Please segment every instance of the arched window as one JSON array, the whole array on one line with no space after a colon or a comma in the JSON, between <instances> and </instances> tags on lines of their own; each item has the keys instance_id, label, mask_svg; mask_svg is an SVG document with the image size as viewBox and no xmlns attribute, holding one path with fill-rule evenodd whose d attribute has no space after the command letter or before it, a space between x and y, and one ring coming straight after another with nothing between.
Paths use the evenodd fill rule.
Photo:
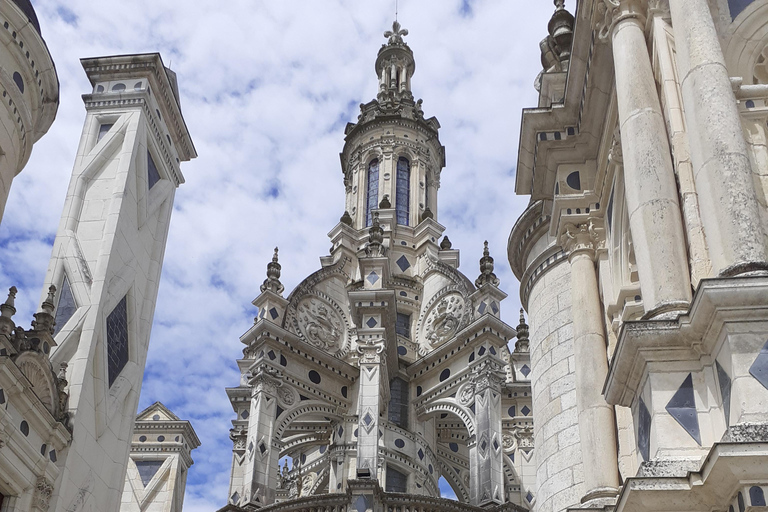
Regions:
<instances>
[{"instance_id":1,"label":"arched window","mask_svg":"<svg viewBox=\"0 0 768 512\"><path fill-rule=\"evenodd\" d=\"M404 157L399 157L397 164L396 202L397 223L403 225L409 225L409 210L410 188L410 163L408 159Z\"/></svg>"},{"instance_id":2,"label":"arched window","mask_svg":"<svg viewBox=\"0 0 768 512\"><path fill-rule=\"evenodd\" d=\"M366 226L370 226L372 223L372 210L378 208L379 167L379 163L378 159L374 159L369 163L368 170L368 183L366 203Z\"/></svg>"}]
</instances>

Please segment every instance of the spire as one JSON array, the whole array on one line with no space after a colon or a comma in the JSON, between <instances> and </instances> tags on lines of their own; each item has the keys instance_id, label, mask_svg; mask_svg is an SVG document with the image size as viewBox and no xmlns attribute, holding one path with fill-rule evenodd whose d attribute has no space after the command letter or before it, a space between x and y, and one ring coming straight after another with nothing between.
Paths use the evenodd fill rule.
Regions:
<instances>
[{"instance_id":1,"label":"spire","mask_svg":"<svg viewBox=\"0 0 768 512\"><path fill-rule=\"evenodd\" d=\"M41 311L35 314L34 315L35 320L32 321L32 326L35 331L47 331L52 335L54 331L55 321L53 314L55 306L54 304L56 288L54 285L50 285L47 297L41 305Z\"/></svg>"},{"instance_id":2,"label":"spire","mask_svg":"<svg viewBox=\"0 0 768 512\"><path fill-rule=\"evenodd\" d=\"M486 284L490 284L494 286L499 286L499 280L493 272L494 268L494 261L489 252L488 242L484 241L484 247L483 256L480 260L480 269L481 273L475 282L476 286L479 288Z\"/></svg>"},{"instance_id":3,"label":"spire","mask_svg":"<svg viewBox=\"0 0 768 512\"><path fill-rule=\"evenodd\" d=\"M12 332L16 327L12 317L16 312L15 303L15 299L17 292L17 288L13 285L9 290L7 301L0 306L0 335L6 335L10 336Z\"/></svg>"},{"instance_id":4,"label":"spire","mask_svg":"<svg viewBox=\"0 0 768 512\"><path fill-rule=\"evenodd\" d=\"M273 254L272 261L267 264L267 277L261 286L260 289L262 293L269 290L279 295L284 291L284 287L279 279L281 274L281 266L278 262L278 248L276 247Z\"/></svg>"},{"instance_id":5,"label":"spire","mask_svg":"<svg viewBox=\"0 0 768 512\"><path fill-rule=\"evenodd\" d=\"M517 337L518 341L516 342L514 352L529 352L529 327L525 321L524 310L522 307L520 310L520 322L516 329L517 333Z\"/></svg>"}]
</instances>

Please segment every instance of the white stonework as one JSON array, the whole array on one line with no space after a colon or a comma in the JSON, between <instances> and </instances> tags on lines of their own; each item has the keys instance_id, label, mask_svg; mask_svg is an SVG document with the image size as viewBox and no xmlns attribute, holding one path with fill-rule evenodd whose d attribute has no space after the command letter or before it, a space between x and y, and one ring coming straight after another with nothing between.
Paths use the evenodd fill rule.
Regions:
<instances>
[{"instance_id":1,"label":"white stonework","mask_svg":"<svg viewBox=\"0 0 768 512\"><path fill-rule=\"evenodd\" d=\"M182 421L158 401L137 415L136 419L122 498L120 512L182 512L188 470L192 464L191 452L201 444L189 421Z\"/></svg>"},{"instance_id":2,"label":"white stonework","mask_svg":"<svg viewBox=\"0 0 768 512\"><path fill-rule=\"evenodd\" d=\"M765 506L765 444L768 440L768 288L766 195L762 177L768 164L765 151L768 89L764 52L768 46L768 5L767 1L645 0L579 0L574 20L559 0L542 47L544 70L537 81L540 108L524 111L515 191L533 200L512 229L508 247L509 262L521 282L521 300L530 313L532 376L538 468L536 510L612 509L617 511L680 510L739 510ZM554 476L550 471L550 460L562 461L562 448L550 440L559 431L579 446ZM560 379L569 384L573 397L569 416L554 385ZM555 358L551 334L562 331L566 336L557 338L572 365ZM568 33L573 40L569 52L563 43Z\"/></svg>"}]
</instances>

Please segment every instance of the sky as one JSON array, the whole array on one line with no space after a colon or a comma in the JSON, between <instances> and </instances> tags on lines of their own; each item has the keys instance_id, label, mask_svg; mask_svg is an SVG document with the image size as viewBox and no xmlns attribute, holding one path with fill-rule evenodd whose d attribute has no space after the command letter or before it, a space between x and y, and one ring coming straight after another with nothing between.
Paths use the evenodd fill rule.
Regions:
<instances>
[{"instance_id":1,"label":"sky","mask_svg":"<svg viewBox=\"0 0 768 512\"><path fill-rule=\"evenodd\" d=\"M395 0L138 0L124 1L106 0L32 0L62 85L57 118L49 132L35 145L29 163L13 184L0 230L0 289L18 286L16 323L26 327L37 307L85 115L81 95L91 91L79 58L158 51L178 76L182 109L199 157L181 165L186 181L176 193L139 410L159 400L193 425L203 444L194 452L185 499L185 512L214 511L226 504L232 444L228 436L233 413L224 389L239 384L235 361L243 354L239 336L252 325L255 309L250 302L258 295L274 246L279 246L285 295L320 266L319 258L329 252L328 231L336 225L344 209L344 188L339 158L345 124L356 121L360 105L376 97L375 56L394 18ZM414 95L423 99L425 115L438 117L447 164L442 173L437 218L461 255L461 270L474 281L484 240L488 240L502 289L510 295L502 305L502 317L513 326L518 324L519 287L506 258L506 244L512 226L529 201L513 194L521 109L538 103L533 81L541 68L538 46L554 8L551 0L399 0L399 22L411 32L405 39L415 54Z\"/></svg>"}]
</instances>

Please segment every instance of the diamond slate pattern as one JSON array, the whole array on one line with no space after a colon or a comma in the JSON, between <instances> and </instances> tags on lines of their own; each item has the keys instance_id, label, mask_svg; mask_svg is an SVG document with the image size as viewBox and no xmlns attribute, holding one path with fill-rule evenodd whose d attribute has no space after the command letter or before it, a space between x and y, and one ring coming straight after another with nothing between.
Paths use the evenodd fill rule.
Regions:
<instances>
[{"instance_id":1,"label":"diamond slate pattern","mask_svg":"<svg viewBox=\"0 0 768 512\"><path fill-rule=\"evenodd\" d=\"M367 277L367 279L371 284L372 285L376 283L379 279L378 275L375 271L371 271Z\"/></svg>"},{"instance_id":2,"label":"diamond slate pattern","mask_svg":"<svg viewBox=\"0 0 768 512\"><path fill-rule=\"evenodd\" d=\"M521 372L526 378L531 372L531 370L526 363L521 368Z\"/></svg>"},{"instance_id":3,"label":"diamond slate pattern","mask_svg":"<svg viewBox=\"0 0 768 512\"><path fill-rule=\"evenodd\" d=\"M401 271L404 272L411 266L410 262L408 260L405 255L402 255L396 262Z\"/></svg>"},{"instance_id":4,"label":"diamond slate pattern","mask_svg":"<svg viewBox=\"0 0 768 512\"><path fill-rule=\"evenodd\" d=\"M366 325L370 328L374 328L377 324L377 322L375 318L371 317L367 320Z\"/></svg>"},{"instance_id":5,"label":"diamond slate pattern","mask_svg":"<svg viewBox=\"0 0 768 512\"><path fill-rule=\"evenodd\" d=\"M752 376L756 379L768 390L768 340L751 366L749 371Z\"/></svg>"},{"instance_id":6,"label":"diamond slate pattern","mask_svg":"<svg viewBox=\"0 0 768 512\"><path fill-rule=\"evenodd\" d=\"M666 406L665 408L669 413L691 436L700 446L701 442L700 432L696 408L695 399L692 381L692 374L689 373L678 390Z\"/></svg>"},{"instance_id":7,"label":"diamond slate pattern","mask_svg":"<svg viewBox=\"0 0 768 512\"><path fill-rule=\"evenodd\" d=\"M107 341L108 377L110 386L112 385L129 360L128 337L128 326L126 297L123 297L108 316L106 321Z\"/></svg>"},{"instance_id":8,"label":"diamond slate pattern","mask_svg":"<svg viewBox=\"0 0 768 512\"><path fill-rule=\"evenodd\" d=\"M728 427L730 423L730 411L731 389L731 380L729 376L717 360L716 362L715 360L718 379L723 405L726 427Z\"/></svg>"},{"instance_id":9,"label":"diamond slate pattern","mask_svg":"<svg viewBox=\"0 0 768 512\"><path fill-rule=\"evenodd\" d=\"M149 484L152 479L162 465L164 461L162 460L136 460L135 463L142 482L145 487Z\"/></svg>"},{"instance_id":10,"label":"diamond slate pattern","mask_svg":"<svg viewBox=\"0 0 768 512\"><path fill-rule=\"evenodd\" d=\"M526 417L530 412L530 410L527 405L525 405L521 408L520 412L522 412Z\"/></svg>"}]
</instances>

